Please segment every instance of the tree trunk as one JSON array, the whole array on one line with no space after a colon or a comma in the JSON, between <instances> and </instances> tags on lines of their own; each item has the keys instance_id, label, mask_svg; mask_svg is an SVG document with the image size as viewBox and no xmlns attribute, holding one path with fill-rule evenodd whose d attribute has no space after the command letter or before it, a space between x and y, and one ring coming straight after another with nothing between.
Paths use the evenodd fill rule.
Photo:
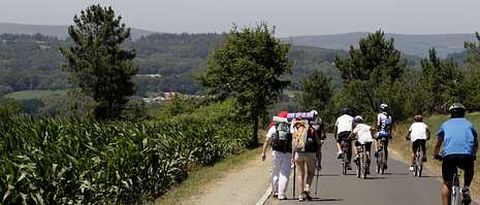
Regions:
<instances>
[{"instance_id":1,"label":"tree trunk","mask_svg":"<svg viewBox=\"0 0 480 205\"><path fill-rule=\"evenodd\" d=\"M251 140L250 147L253 148L257 147L259 143L258 142L258 128L259 130L258 121L259 123L258 114L256 113L254 113L252 117L253 125L252 124L253 128L252 138Z\"/></svg>"}]
</instances>

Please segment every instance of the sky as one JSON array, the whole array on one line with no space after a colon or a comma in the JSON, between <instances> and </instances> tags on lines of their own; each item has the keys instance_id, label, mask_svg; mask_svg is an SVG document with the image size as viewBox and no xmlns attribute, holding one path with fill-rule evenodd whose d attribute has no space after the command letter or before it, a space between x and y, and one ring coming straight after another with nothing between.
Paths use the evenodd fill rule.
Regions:
<instances>
[{"instance_id":1,"label":"sky","mask_svg":"<svg viewBox=\"0 0 480 205\"><path fill-rule=\"evenodd\" d=\"M373 31L381 29L389 33L418 34L459 33L473 33L480 29L480 0L474 0L234 0L87 0L0 0L0 22L48 25L71 25L73 16L92 4L100 4L106 6L112 6L129 27L138 28L160 32L175 33L195 33L228 32L234 23L241 27L254 25L263 22L276 27L276 35L282 37L305 35L330 34L363 31Z\"/></svg>"}]
</instances>

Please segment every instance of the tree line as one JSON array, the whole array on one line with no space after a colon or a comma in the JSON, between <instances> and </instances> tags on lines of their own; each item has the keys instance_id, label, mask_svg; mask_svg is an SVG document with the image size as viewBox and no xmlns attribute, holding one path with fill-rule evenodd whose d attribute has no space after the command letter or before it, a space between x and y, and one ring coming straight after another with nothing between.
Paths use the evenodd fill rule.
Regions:
<instances>
[{"instance_id":1,"label":"tree line","mask_svg":"<svg viewBox=\"0 0 480 205\"><path fill-rule=\"evenodd\" d=\"M347 57L336 57L335 64L342 76L342 86L338 88L333 88L331 79L322 72L317 72L305 79L302 83L303 93L301 97L301 103L304 109L319 109L327 119L333 120L342 107L349 107L357 114L361 114L372 117L378 110L378 105L385 102L391 106L393 114L399 120L406 119L416 114L425 114L446 113L448 106L454 102L463 102L469 111L480 111L480 105L477 103L480 95L479 88L477 81L480 77L479 67L480 59L480 36L476 32L477 42L465 42L465 46L467 58L465 62L459 63L452 59L440 59L437 55L435 48L430 49L428 57L420 61L421 69L409 69L406 61L401 59L401 52L395 48L394 39L385 37L384 31L379 30L358 41L358 45L352 45Z\"/></svg>"}]
</instances>

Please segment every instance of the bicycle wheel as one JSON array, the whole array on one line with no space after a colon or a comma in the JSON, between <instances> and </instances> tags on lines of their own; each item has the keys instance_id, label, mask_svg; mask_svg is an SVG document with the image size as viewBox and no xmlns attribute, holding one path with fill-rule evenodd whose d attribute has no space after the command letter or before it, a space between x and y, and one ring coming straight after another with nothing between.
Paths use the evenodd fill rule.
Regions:
<instances>
[{"instance_id":1,"label":"bicycle wheel","mask_svg":"<svg viewBox=\"0 0 480 205\"><path fill-rule=\"evenodd\" d=\"M381 162L381 166L380 168L381 174L384 174L385 170L385 161L386 163L385 154L385 149L387 148L383 147L382 148Z\"/></svg>"},{"instance_id":2,"label":"bicycle wheel","mask_svg":"<svg viewBox=\"0 0 480 205\"><path fill-rule=\"evenodd\" d=\"M357 178L360 178L362 173L362 166L360 158L361 155L357 154L357 160L355 161L356 167L356 174Z\"/></svg>"},{"instance_id":3,"label":"bicycle wheel","mask_svg":"<svg viewBox=\"0 0 480 205\"><path fill-rule=\"evenodd\" d=\"M452 180L452 186L450 202L451 205L458 205L460 201L459 196L459 186L458 175L455 173Z\"/></svg>"},{"instance_id":4,"label":"bicycle wheel","mask_svg":"<svg viewBox=\"0 0 480 205\"><path fill-rule=\"evenodd\" d=\"M383 161L382 163L383 153L383 149L380 149L377 154L377 173L380 174L383 167Z\"/></svg>"},{"instance_id":5,"label":"bicycle wheel","mask_svg":"<svg viewBox=\"0 0 480 205\"><path fill-rule=\"evenodd\" d=\"M346 153L342 153L342 174L345 175L347 174L347 164L348 162L347 155Z\"/></svg>"},{"instance_id":6,"label":"bicycle wheel","mask_svg":"<svg viewBox=\"0 0 480 205\"><path fill-rule=\"evenodd\" d=\"M417 160L416 158L417 164L416 162L417 166L417 171L416 175L417 177L421 177L422 176L423 166L423 151L421 147L420 147L417 152L418 152L417 155Z\"/></svg>"}]
</instances>

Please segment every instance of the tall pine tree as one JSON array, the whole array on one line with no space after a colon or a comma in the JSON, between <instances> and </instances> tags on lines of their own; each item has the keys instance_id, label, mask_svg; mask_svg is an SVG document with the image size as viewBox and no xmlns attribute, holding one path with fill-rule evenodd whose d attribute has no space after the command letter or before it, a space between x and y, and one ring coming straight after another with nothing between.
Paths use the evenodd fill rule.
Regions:
<instances>
[{"instance_id":1,"label":"tall pine tree","mask_svg":"<svg viewBox=\"0 0 480 205\"><path fill-rule=\"evenodd\" d=\"M93 5L81 12L80 16L75 15L74 20L74 24L68 28L68 32L75 45L68 48L62 48L61 52L68 61L67 71L71 72L70 82L81 89L84 94L93 98L96 103L94 110L94 115L97 120L110 120L119 118L123 109L128 101L128 97L134 94L134 85L131 79L137 72L132 62L136 54L134 50L127 50L122 47L122 43L130 37L130 29L123 24L120 16L116 16L114 10L110 7L106 8L99 5Z\"/></svg>"}]
</instances>

